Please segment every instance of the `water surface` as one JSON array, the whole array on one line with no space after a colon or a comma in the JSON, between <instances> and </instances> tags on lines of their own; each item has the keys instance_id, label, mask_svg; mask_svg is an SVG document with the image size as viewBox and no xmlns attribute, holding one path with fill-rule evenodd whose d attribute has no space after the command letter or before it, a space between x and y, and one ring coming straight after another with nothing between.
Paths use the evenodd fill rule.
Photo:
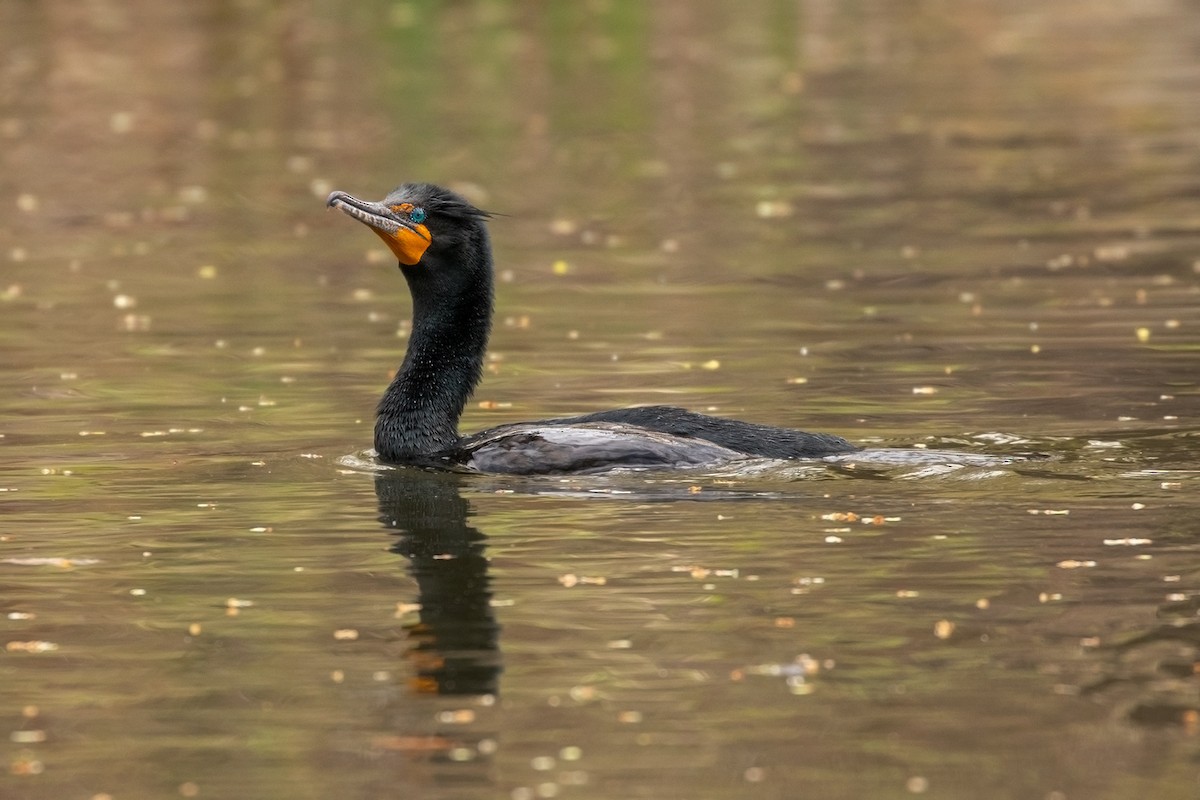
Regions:
<instances>
[{"instance_id":1,"label":"water surface","mask_svg":"<svg viewBox=\"0 0 1200 800\"><path fill-rule=\"evenodd\" d=\"M680 3L272 5L249 0L214 7L185 3L9 4L0 9L0 347L0 514L2 797L857 798L1193 798L1198 790L1200 382L1200 104L1196 89L1200 18L1186 3L982 3L966 8L821 2ZM409 178L451 183L494 211L499 307L487 373L463 428L649 402L840 434L869 448L927 455L700 472L517 479L367 468L372 408L404 346L409 311L403 282L373 236L322 205L332 187L375 198Z\"/></svg>"}]
</instances>

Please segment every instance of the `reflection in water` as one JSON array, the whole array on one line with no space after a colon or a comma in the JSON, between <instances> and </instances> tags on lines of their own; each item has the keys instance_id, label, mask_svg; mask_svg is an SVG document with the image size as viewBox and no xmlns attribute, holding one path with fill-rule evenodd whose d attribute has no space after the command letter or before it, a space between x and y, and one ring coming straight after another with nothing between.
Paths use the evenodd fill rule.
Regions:
<instances>
[{"instance_id":1,"label":"reflection in water","mask_svg":"<svg viewBox=\"0 0 1200 800\"><path fill-rule=\"evenodd\" d=\"M416 691L449 695L496 694L501 670L498 640L499 627L493 615L487 561L484 554L486 537L467 523L468 503L459 494L455 476L435 474L417 470L396 470L376 476L380 522L400 535L391 549L409 559L411 572L419 587L419 621L408 630L413 645L408 654L416 669Z\"/></svg>"},{"instance_id":2,"label":"reflection in water","mask_svg":"<svg viewBox=\"0 0 1200 800\"><path fill-rule=\"evenodd\" d=\"M1193 734L1200 729L1200 625L1193 621L1200 601L1195 596L1158 605L1157 616L1163 623L1112 644L1103 644L1099 638L1091 640L1103 662L1093 667L1101 676L1082 683L1081 694L1104 702L1118 709L1130 722L1151 727L1180 725Z\"/></svg>"}]
</instances>

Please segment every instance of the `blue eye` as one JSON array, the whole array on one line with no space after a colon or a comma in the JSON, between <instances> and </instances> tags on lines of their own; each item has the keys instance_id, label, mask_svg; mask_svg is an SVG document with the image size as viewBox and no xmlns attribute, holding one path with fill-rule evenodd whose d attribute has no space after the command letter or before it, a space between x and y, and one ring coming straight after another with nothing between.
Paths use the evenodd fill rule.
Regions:
<instances>
[{"instance_id":1,"label":"blue eye","mask_svg":"<svg viewBox=\"0 0 1200 800\"><path fill-rule=\"evenodd\" d=\"M410 220L414 223L420 224L426 220L427 214L423 208L417 207L410 212Z\"/></svg>"}]
</instances>

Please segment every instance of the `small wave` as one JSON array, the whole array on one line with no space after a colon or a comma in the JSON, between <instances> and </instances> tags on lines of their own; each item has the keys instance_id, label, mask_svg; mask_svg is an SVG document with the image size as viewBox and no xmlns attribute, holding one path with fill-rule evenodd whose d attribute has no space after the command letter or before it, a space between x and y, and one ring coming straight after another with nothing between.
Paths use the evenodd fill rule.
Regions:
<instances>
[{"instance_id":1,"label":"small wave","mask_svg":"<svg viewBox=\"0 0 1200 800\"><path fill-rule=\"evenodd\" d=\"M368 449L340 456L335 459L334 463L345 471L350 472L369 474L382 474L396 470L396 466L380 462L374 449Z\"/></svg>"}]
</instances>

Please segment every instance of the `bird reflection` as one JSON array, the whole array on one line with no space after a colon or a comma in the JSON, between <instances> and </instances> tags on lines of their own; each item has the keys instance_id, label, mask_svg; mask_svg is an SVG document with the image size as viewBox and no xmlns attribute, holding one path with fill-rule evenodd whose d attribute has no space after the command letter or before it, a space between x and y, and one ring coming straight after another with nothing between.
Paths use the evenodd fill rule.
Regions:
<instances>
[{"instance_id":1,"label":"bird reflection","mask_svg":"<svg viewBox=\"0 0 1200 800\"><path fill-rule=\"evenodd\" d=\"M414 687L419 692L452 695L496 694L500 672L499 631L491 605L490 579L485 554L486 536L467 523L469 503L460 496L457 475L412 469L401 469L378 475L375 483L381 523L398 536L391 550L407 558L419 591L419 620L407 630L411 646L407 654L415 669Z\"/></svg>"}]
</instances>

